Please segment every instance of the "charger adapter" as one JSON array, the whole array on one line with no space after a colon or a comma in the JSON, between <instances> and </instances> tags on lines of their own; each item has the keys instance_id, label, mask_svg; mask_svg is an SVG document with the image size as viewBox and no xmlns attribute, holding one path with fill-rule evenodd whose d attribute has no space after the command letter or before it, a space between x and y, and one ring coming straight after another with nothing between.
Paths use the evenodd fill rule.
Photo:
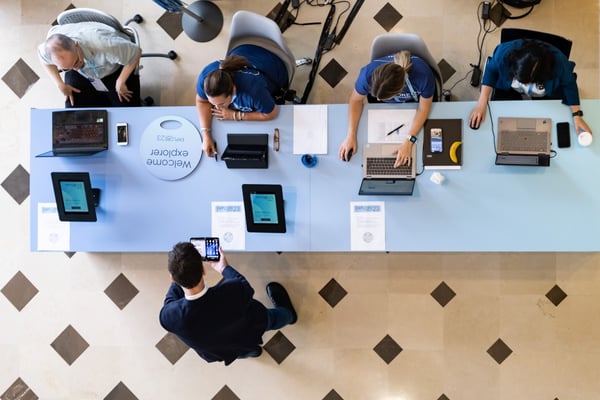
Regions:
<instances>
[{"instance_id":1,"label":"charger adapter","mask_svg":"<svg viewBox=\"0 0 600 400\"><path fill-rule=\"evenodd\" d=\"M490 18L490 10L491 6L490 2L486 1L485 0L482 4L481 15L481 19L485 21L486 20Z\"/></svg>"},{"instance_id":2,"label":"charger adapter","mask_svg":"<svg viewBox=\"0 0 600 400\"><path fill-rule=\"evenodd\" d=\"M474 64L471 77L470 84L475 87L479 86L481 77L481 70L479 66L475 65Z\"/></svg>"}]
</instances>

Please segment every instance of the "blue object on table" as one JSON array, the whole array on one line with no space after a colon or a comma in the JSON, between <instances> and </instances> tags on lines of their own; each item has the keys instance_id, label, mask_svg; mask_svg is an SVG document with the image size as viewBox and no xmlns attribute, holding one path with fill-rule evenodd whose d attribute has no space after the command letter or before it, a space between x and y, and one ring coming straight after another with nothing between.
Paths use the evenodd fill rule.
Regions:
<instances>
[{"instance_id":1,"label":"blue object on table","mask_svg":"<svg viewBox=\"0 0 600 400\"><path fill-rule=\"evenodd\" d=\"M313 168L311 167L317 166L316 165L318 161L317 156L308 154L304 154L301 158L301 161L304 166L308 168Z\"/></svg>"}]
</instances>

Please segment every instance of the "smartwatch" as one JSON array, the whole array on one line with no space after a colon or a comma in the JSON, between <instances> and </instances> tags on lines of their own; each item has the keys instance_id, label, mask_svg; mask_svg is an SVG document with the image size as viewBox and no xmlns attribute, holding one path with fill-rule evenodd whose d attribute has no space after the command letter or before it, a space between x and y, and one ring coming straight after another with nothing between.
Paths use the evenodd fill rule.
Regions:
<instances>
[{"instance_id":1,"label":"smartwatch","mask_svg":"<svg viewBox=\"0 0 600 400\"><path fill-rule=\"evenodd\" d=\"M578 111L572 113L572 115L573 117L578 116L582 117L584 115L582 110L578 110Z\"/></svg>"},{"instance_id":2,"label":"smartwatch","mask_svg":"<svg viewBox=\"0 0 600 400\"><path fill-rule=\"evenodd\" d=\"M411 136L410 135L409 140L411 143L415 143L417 141L417 137L415 136Z\"/></svg>"}]
</instances>

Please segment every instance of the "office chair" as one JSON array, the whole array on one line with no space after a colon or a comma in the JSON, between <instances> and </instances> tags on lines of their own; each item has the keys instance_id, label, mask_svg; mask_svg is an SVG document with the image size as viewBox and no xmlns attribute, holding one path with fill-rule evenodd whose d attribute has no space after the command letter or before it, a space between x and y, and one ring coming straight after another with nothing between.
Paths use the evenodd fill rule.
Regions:
<instances>
[{"instance_id":1,"label":"office chair","mask_svg":"<svg viewBox=\"0 0 600 400\"><path fill-rule=\"evenodd\" d=\"M144 19L139 15L134 16L123 25L114 17L101 11L89 8L75 8L62 12L57 18L58 25L63 25L72 23L89 22L95 22L104 24L113 28L118 31L127 35L133 43L140 45L139 37L136 30L128 25L131 22L141 23ZM176 52L171 50L167 53L142 53L141 57L161 57L175 60L178 56ZM143 101L143 105L152 105L154 102L151 97L146 97ZM139 75L140 66L138 65L135 71L135 75Z\"/></svg>"},{"instance_id":2,"label":"office chair","mask_svg":"<svg viewBox=\"0 0 600 400\"><path fill-rule=\"evenodd\" d=\"M438 65L420 36L410 33L388 33L377 36L373 41L371 47L370 60L372 61L379 58L397 53L403 50L407 50L413 55L417 56L424 60L430 67L434 75L436 82L436 90L434 96L433 101L441 101L443 82L442 76Z\"/></svg>"},{"instance_id":3,"label":"office chair","mask_svg":"<svg viewBox=\"0 0 600 400\"><path fill-rule=\"evenodd\" d=\"M519 39L532 39L541 41L549 44L555 47L560 51L568 58L570 54L572 46L572 41L561 36L550 33L517 28L503 28L501 31L500 42L503 43ZM491 96L491 100L516 100L521 99L521 96L517 93L513 91L506 91L494 88ZM549 97L546 99L559 99L562 97ZM489 62L490 57L486 58Z\"/></svg>"},{"instance_id":4,"label":"office chair","mask_svg":"<svg viewBox=\"0 0 600 400\"><path fill-rule=\"evenodd\" d=\"M568 58L570 54L572 46L572 41L561 36L549 33L530 30L515 28L503 28L501 31L501 35L500 42L502 43L518 39L535 39L552 45L558 49Z\"/></svg>"},{"instance_id":5,"label":"office chair","mask_svg":"<svg viewBox=\"0 0 600 400\"><path fill-rule=\"evenodd\" d=\"M286 67L288 74L288 87L291 83L295 73L296 61L291 51L288 47L283 39L279 26L272 20L264 16L247 11L242 10L237 12L233 15L230 29L230 33L227 48L227 53L238 46L246 44L255 45L263 48L271 52L280 58Z\"/></svg>"}]
</instances>

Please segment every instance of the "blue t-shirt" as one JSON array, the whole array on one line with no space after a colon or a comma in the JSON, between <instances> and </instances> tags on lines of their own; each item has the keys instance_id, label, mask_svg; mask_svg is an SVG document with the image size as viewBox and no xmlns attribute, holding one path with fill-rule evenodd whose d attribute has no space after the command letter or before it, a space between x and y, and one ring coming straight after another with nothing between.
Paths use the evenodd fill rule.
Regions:
<instances>
[{"instance_id":1,"label":"blue t-shirt","mask_svg":"<svg viewBox=\"0 0 600 400\"><path fill-rule=\"evenodd\" d=\"M230 51L228 55L238 55L246 58L252 67L235 72L233 78L236 91L231 103L230 108L244 112L251 112L255 111L267 114L271 113L275 107L273 96L278 90L288 86L288 76L286 67L278 57L264 48L253 45L241 45ZM203 87L206 76L211 72L218 69L221 61L215 61L204 68L200 74L197 83L197 95L207 101L207 96Z\"/></svg>"},{"instance_id":2,"label":"blue t-shirt","mask_svg":"<svg viewBox=\"0 0 600 400\"><path fill-rule=\"evenodd\" d=\"M435 79L432 70L426 62L417 56L411 56L412 67L409 69L408 78L417 97L430 98L435 94ZM355 90L360 94L365 96L371 93L371 80L374 70L381 65L394 62L394 56L390 55L372 61L361 69L355 84ZM382 100L387 103L400 103L414 101L413 97L407 83L401 93L390 99Z\"/></svg>"}]
</instances>

